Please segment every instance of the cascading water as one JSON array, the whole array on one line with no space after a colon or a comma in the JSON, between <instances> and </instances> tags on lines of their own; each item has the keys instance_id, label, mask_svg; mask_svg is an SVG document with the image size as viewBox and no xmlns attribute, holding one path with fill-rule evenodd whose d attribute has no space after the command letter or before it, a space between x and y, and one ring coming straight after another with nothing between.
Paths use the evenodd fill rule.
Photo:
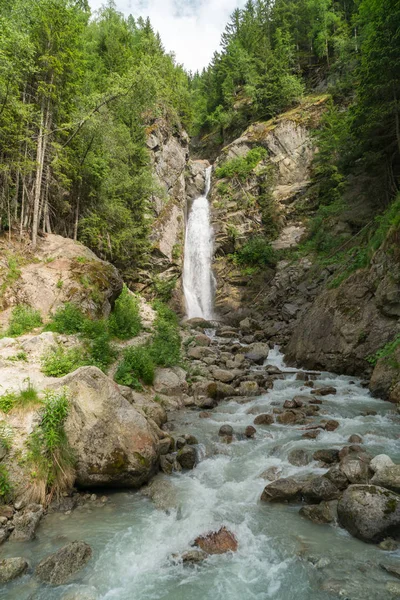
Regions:
<instances>
[{"instance_id":1,"label":"cascading water","mask_svg":"<svg viewBox=\"0 0 400 600\"><path fill-rule=\"evenodd\" d=\"M212 167L206 169L205 194L194 200L187 222L185 245L185 254L183 280L183 284L186 306L186 310L188 318L200 317L206 319L213 319L213 294L214 282L211 268L213 248L213 232L210 220L210 210L207 196L210 190Z\"/></svg>"}]
</instances>

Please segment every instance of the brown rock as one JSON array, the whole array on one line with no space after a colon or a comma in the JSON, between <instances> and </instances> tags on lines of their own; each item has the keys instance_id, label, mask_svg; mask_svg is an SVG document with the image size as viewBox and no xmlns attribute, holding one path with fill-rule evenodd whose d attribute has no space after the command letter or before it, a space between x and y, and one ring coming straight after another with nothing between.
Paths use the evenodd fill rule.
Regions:
<instances>
[{"instance_id":1,"label":"brown rock","mask_svg":"<svg viewBox=\"0 0 400 600\"><path fill-rule=\"evenodd\" d=\"M256 433L256 429L253 426L249 425L251 426L247 426L244 433L247 438L254 438Z\"/></svg>"},{"instance_id":2,"label":"brown rock","mask_svg":"<svg viewBox=\"0 0 400 600\"><path fill-rule=\"evenodd\" d=\"M328 431L335 431L339 426L340 425L338 421L334 420L329 420L325 425L325 430Z\"/></svg>"},{"instance_id":3,"label":"brown rock","mask_svg":"<svg viewBox=\"0 0 400 600\"><path fill-rule=\"evenodd\" d=\"M326 386L328 387L318 388L311 391L312 394L316 394L324 396L327 395L333 395L337 393L337 389L331 386Z\"/></svg>"},{"instance_id":4,"label":"brown rock","mask_svg":"<svg viewBox=\"0 0 400 600\"><path fill-rule=\"evenodd\" d=\"M270 425L274 423L274 419L272 415L270 414L263 414L259 415L255 418L254 423L256 425Z\"/></svg>"},{"instance_id":5,"label":"brown rock","mask_svg":"<svg viewBox=\"0 0 400 600\"><path fill-rule=\"evenodd\" d=\"M357 434L353 434L348 438L348 442L351 444L362 444L363 442L363 440L361 436Z\"/></svg>"},{"instance_id":6,"label":"brown rock","mask_svg":"<svg viewBox=\"0 0 400 600\"><path fill-rule=\"evenodd\" d=\"M211 532L196 538L194 544L199 547L205 552L209 554L221 554L232 551L232 552L236 552L238 548L238 543L234 534L225 527L221 527L217 532Z\"/></svg>"},{"instance_id":7,"label":"brown rock","mask_svg":"<svg viewBox=\"0 0 400 600\"><path fill-rule=\"evenodd\" d=\"M261 500L267 502L283 502L296 501L300 499L300 495L304 484L299 482L292 478L282 478L271 483L266 486L261 496Z\"/></svg>"},{"instance_id":8,"label":"brown rock","mask_svg":"<svg viewBox=\"0 0 400 600\"><path fill-rule=\"evenodd\" d=\"M308 439L315 439L320 435L321 431L320 429L315 429L317 430L312 430L305 432L302 436L303 438Z\"/></svg>"}]
</instances>

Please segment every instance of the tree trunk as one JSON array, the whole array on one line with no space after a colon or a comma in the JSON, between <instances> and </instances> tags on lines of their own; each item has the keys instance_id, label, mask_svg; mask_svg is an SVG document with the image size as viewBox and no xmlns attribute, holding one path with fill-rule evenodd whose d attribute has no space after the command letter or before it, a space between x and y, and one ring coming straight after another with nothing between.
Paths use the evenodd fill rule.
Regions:
<instances>
[{"instance_id":1,"label":"tree trunk","mask_svg":"<svg viewBox=\"0 0 400 600\"><path fill-rule=\"evenodd\" d=\"M44 131L45 125L45 121L47 121L45 99L43 97L42 102L38 142L37 149L36 164L36 171L35 188L33 210L32 235L32 244L33 248L36 248L39 223L39 213L41 196L42 180L44 163L45 149L45 136Z\"/></svg>"}]
</instances>

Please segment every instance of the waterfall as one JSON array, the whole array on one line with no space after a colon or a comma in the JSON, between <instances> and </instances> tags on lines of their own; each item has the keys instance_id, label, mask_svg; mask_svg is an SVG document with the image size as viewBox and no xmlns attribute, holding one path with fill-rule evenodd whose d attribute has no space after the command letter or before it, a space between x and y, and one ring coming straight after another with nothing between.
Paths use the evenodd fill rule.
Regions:
<instances>
[{"instance_id":1,"label":"waterfall","mask_svg":"<svg viewBox=\"0 0 400 600\"><path fill-rule=\"evenodd\" d=\"M212 167L208 167L206 173L204 195L194 200L189 215L186 228L183 284L186 306L186 310L188 318L198 317L208 319L213 319L213 301L214 279L211 268L213 251L213 232L210 221L210 210L207 197L210 190Z\"/></svg>"}]
</instances>

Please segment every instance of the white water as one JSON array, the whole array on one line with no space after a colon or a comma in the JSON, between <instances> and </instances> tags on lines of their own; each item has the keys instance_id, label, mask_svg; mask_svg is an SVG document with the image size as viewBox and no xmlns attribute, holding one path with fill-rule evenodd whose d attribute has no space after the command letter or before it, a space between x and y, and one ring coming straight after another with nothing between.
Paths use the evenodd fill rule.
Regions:
<instances>
[{"instance_id":1,"label":"white water","mask_svg":"<svg viewBox=\"0 0 400 600\"><path fill-rule=\"evenodd\" d=\"M222 403L213 411L211 419L200 419L197 411L183 411L175 415L173 436L189 431L198 437L201 461L192 472L159 477L173 484L178 508L166 512L156 509L150 500L137 493L116 493L104 507L84 507L69 514L50 514L39 529L37 540L26 544L8 543L2 547L3 556L26 556L34 567L42 558L68 542L77 539L85 540L93 547L94 557L71 585L56 587L40 585L29 574L0 589L0 600L187 600L354 600L393 600L385 585L396 580L380 569L379 562L397 563L400 552L388 553L350 537L344 530L334 526L313 524L299 515L299 505L263 504L258 501L266 483L259 474L271 465L281 469L281 476L325 472L315 462L299 468L288 463L288 453L295 448L303 448L312 452L321 448L342 448L351 434L358 433L364 437L364 446L371 454L388 453L397 463L400 458L398 438L398 417L392 413L392 404L372 398L356 379L321 372L316 379L316 386L332 385L337 388L337 395L324 397L320 418L336 418L341 425L335 432L323 432L317 440L304 440L298 427L275 424L268 427L257 426L256 440L235 439L231 445L222 444L217 432L222 424L231 424L238 435L254 420L254 414L248 414L249 408L270 412L273 406L301 392L302 382L295 379L295 373L288 373L284 380L277 380L272 390L246 404L233 401ZM171 555L187 550L195 537L221 525L227 526L238 537L238 553L210 557L202 565L191 567L175 562ZM281 355L275 350L270 353L268 363L284 366ZM329 561L321 568L316 568L309 560L314 557ZM374 409L377 416L363 416L363 411Z\"/></svg>"},{"instance_id":2,"label":"white water","mask_svg":"<svg viewBox=\"0 0 400 600\"><path fill-rule=\"evenodd\" d=\"M213 294L214 282L211 268L213 249L213 232L210 221L210 209L207 197L210 190L212 166L206 170L205 191L204 195L194 200L188 219L186 229L183 285L188 319L197 317L208 319L213 319Z\"/></svg>"}]
</instances>

